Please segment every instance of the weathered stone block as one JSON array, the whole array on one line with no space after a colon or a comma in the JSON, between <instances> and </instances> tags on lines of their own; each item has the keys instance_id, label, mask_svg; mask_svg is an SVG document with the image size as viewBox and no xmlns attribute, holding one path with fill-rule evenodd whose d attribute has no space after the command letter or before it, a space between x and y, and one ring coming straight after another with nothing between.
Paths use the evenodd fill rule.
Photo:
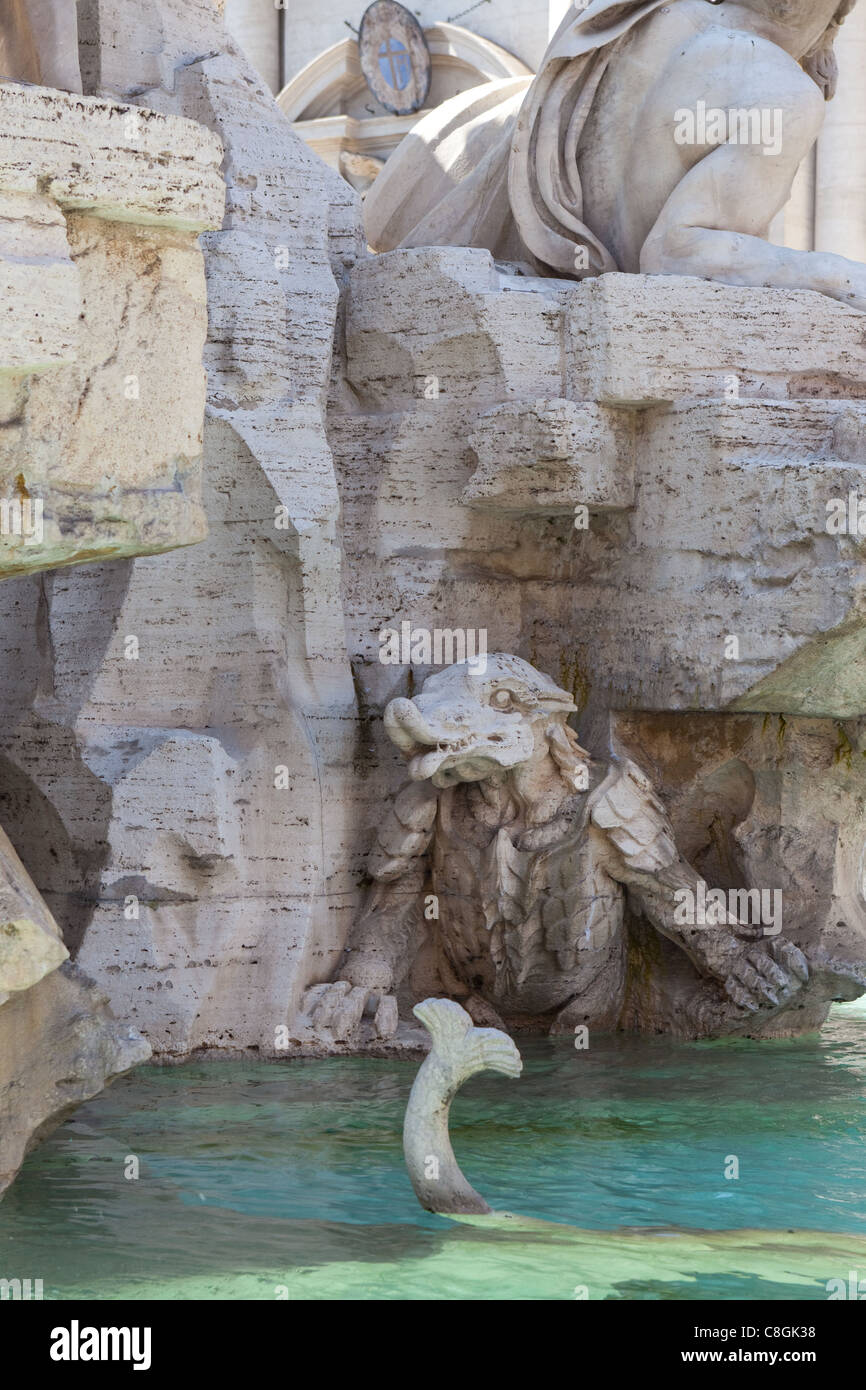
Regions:
<instances>
[{"instance_id":1,"label":"weathered stone block","mask_svg":"<svg viewBox=\"0 0 866 1390\"><path fill-rule=\"evenodd\" d=\"M721 397L735 393L776 397L822 396L849 397L866 395L866 346L861 312L815 292L731 286L683 276L647 276L607 274L572 287L565 296L564 324L568 396L625 406L645 406L695 395Z\"/></svg>"},{"instance_id":2,"label":"weathered stone block","mask_svg":"<svg viewBox=\"0 0 866 1390\"><path fill-rule=\"evenodd\" d=\"M396 251L360 261L353 271L347 307L346 338L349 378L364 405L372 409L405 410L414 402L428 400L470 403L475 408L506 399L561 395L560 302L563 283L499 274L489 251L438 247Z\"/></svg>"},{"instance_id":3,"label":"weathered stone block","mask_svg":"<svg viewBox=\"0 0 866 1390\"><path fill-rule=\"evenodd\" d=\"M210 0L162 0L130 10L127 0L104 0L80 13L84 79L113 100L83 102L81 109L115 112L101 128L106 139L140 116L141 150L162 130L178 137L166 152L164 221L144 219L140 198L131 221L68 211L69 242L80 279L93 267L85 298L88 431L97 431L95 447L45 464L70 489L83 469L93 498L105 487L98 464L107 454L129 485L113 494L119 526L130 514L133 481L151 512L148 471L160 478L160 505L194 508L206 368L208 396L202 497L210 532L200 544L163 555L70 567L40 581L25 576L0 586L0 628L4 630L1 814L64 930L70 949L124 1018L139 1025L157 1050L176 1056L207 1047L279 1050L278 1034L307 983L338 954L357 890L360 825L354 774L359 731L341 601L339 498L325 430L325 405L343 265L362 251L356 194L302 145L224 29ZM205 344L205 286L194 228L184 227L183 185L170 178L184 147L189 136L187 175L199 180L202 152L211 151L228 184L226 218L209 218L201 243L207 266L208 340ZM139 402L125 398L126 377L139 376ZM46 661L51 670L45 703L38 694ZM138 638L137 660L126 659L129 634ZM170 114L153 117L138 101Z\"/></svg>"},{"instance_id":4,"label":"weathered stone block","mask_svg":"<svg viewBox=\"0 0 866 1390\"><path fill-rule=\"evenodd\" d=\"M37 194L1 191L0 200L0 372L8 381L8 375L25 367L29 373L75 360L81 310L80 282L67 239L65 219L59 206L48 198Z\"/></svg>"},{"instance_id":5,"label":"weathered stone block","mask_svg":"<svg viewBox=\"0 0 866 1390\"><path fill-rule=\"evenodd\" d=\"M745 707L847 718L866 702L855 658L864 595L862 537L826 529L829 500L866 492L866 351L862 314L812 292L750 290L681 277L609 275L579 284L503 275L482 250L435 248L392 252L354 266L347 310L348 376L355 394L332 415L332 435L343 463L346 539L352 558L347 600L362 652L374 656L376 631L405 617L416 623L486 627L491 645L513 649L528 606L550 667L569 665L580 697L599 707L670 709ZM575 614L575 646L558 657L562 610ZM567 526L566 519L580 501L594 513L588 534ZM376 696L395 693L372 664L368 678ZM560 384L541 393L540 378ZM550 529L530 531L530 517Z\"/></svg>"},{"instance_id":6,"label":"weathered stone block","mask_svg":"<svg viewBox=\"0 0 866 1390\"><path fill-rule=\"evenodd\" d=\"M864 537L827 530L828 503L853 491L866 496L866 466L836 457L841 438L845 453L866 413L860 404L829 401L744 401L736 402L689 401L647 415L638 446L636 505L617 536L601 531L581 538L586 576L575 597L583 632L592 639L597 678L605 671L621 708L739 708L846 717L866 709L866 679L851 658L865 595ZM651 634L651 662L646 662L647 634Z\"/></svg>"},{"instance_id":7,"label":"weathered stone block","mask_svg":"<svg viewBox=\"0 0 866 1390\"><path fill-rule=\"evenodd\" d=\"M156 552L196 542L207 532L199 489L205 390L202 356L207 324L203 259L196 235L222 219L221 142L193 122L128 107L35 88L0 86L0 577L96 558Z\"/></svg>"},{"instance_id":8,"label":"weathered stone block","mask_svg":"<svg viewBox=\"0 0 866 1390\"><path fill-rule=\"evenodd\" d=\"M221 171L222 147L217 136L200 124L139 107L32 86L0 85L0 190L43 195L65 210L80 210L109 220L158 225L196 233L221 224L225 197Z\"/></svg>"},{"instance_id":9,"label":"weathered stone block","mask_svg":"<svg viewBox=\"0 0 866 1390\"><path fill-rule=\"evenodd\" d=\"M557 399L515 403L493 408L480 417L469 440L480 464L462 492L462 500L469 504L525 513L572 514L579 503L593 510L620 510L632 505L634 498L634 453L635 421L630 415L593 404Z\"/></svg>"}]
</instances>

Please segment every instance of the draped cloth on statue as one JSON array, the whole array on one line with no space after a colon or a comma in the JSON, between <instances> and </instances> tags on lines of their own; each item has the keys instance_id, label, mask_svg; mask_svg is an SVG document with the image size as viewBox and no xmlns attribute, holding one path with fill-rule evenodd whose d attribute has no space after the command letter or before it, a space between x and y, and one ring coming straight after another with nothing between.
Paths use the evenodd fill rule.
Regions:
<instances>
[{"instance_id":1,"label":"draped cloth on statue","mask_svg":"<svg viewBox=\"0 0 866 1390\"><path fill-rule=\"evenodd\" d=\"M78 54L76 0L0 0L0 81L7 79L29 82L70 92L82 92Z\"/></svg>"},{"instance_id":2,"label":"draped cloth on statue","mask_svg":"<svg viewBox=\"0 0 866 1390\"><path fill-rule=\"evenodd\" d=\"M501 259L528 260L536 270L569 276L617 270L614 258L583 221L583 200L578 168L580 138L616 44L638 23L672 0L594 0L586 9L566 16L548 47L536 77L492 82L463 92L420 120L387 162L365 200L365 220L370 247L380 252L400 246L453 245L486 247ZM576 250L583 247L587 254L576 264Z\"/></svg>"}]
</instances>

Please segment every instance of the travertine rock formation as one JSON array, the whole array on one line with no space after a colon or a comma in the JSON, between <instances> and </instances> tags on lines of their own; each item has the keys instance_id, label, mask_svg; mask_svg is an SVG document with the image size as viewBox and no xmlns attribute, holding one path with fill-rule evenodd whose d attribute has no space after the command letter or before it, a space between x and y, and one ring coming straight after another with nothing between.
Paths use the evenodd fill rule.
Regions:
<instances>
[{"instance_id":1,"label":"travertine rock formation","mask_svg":"<svg viewBox=\"0 0 866 1390\"><path fill-rule=\"evenodd\" d=\"M487 649L519 653L574 698L583 742L599 763L632 760L657 786L683 854L710 883L785 890L785 921L817 962L794 1007L766 1019L777 1032L817 1026L835 987L859 993L863 910L859 792L863 570L859 531L827 528L828 505L866 490L862 410L866 381L860 312L808 291L735 287L690 277L609 274L584 283L519 274L483 249L439 247L367 255L353 192L300 144L223 28L212 0L88 0L79 10L84 99L68 108L70 123L88 112L89 192L45 175L38 187L10 185L11 205L8 293L15 293L16 237L41 246L51 287L19 360L36 422L52 375L74 384L94 448L71 454L94 498L95 562L0 585L0 820L61 927L69 952L159 1052L310 1046L301 999L324 999L359 909L369 838L403 773L379 717L391 699L413 699L431 659L380 661L382 629L484 631ZM624 919L630 949L649 961L608 1014L632 1027L679 1026L668 999L682 997L676 957L636 913ZM205 540L167 555L142 555L201 535L192 404L200 411L202 310L195 233L214 222L218 152L228 195L223 225L200 236L207 278ZM39 565L82 560L87 518L71 511ZM148 383L138 432L110 389L114 370ZM0 100L35 117L65 99L8 87ZM158 259L151 299L123 258L147 246ZM115 438L130 479L117 492L96 461ZM170 305L191 316L184 342L153 336ZM192 460L187 481L135 490L181 457ZM48 447L27 436L46 483L67 483ZM397 1023L394 998L382 998L371 1021L382 1045ZM134 166L127 224L117 224L115 181ZM85 296L84 333L75 308L96 271L113 294ZM330 1001L351 1016L359 1001L346 979ZM132 108L144 135L110 144ZM156 206L145 172L155 157L166 198ZM178 510L143 522L135 501ZM417 996L410 983L402 1000L404 1026ZM696 748L692 722L709 721Z\"/></svg>"},{"instance_id":2,"label":"travertine rock formation","mask_svg":"<svg viewBox=\"0 0 866 1390\"><path fill-rule=\"evenodd\" d=\"M355 698L342 623L337 489L323 421L341 274L360 249L357 201L351 189L307 152L226 34L209 0L160 0L133 13L119 0L100 0L79 8L85 88L101 97L158 109L169 128L182 116L197 121L201 141L223 146L228 208L222 230L204 235L208 304L205 512L210 536L194 548L156 559L82 568L0 588L2 644L15 652L2 732L5 775L1 816L61 923L73 955L109 994L119 1015L142 1028L157 1050L181 1054L203 1046L276 1048L308 978L338 958L357 897L351 849L364 841L351 765L358 739ZM142 364L175 371L174 351L156 355L142 342Z\"/></svg>"},{"instance_id":3,"label":"travertine rock formation","mask_svg":"<svg viewBox=\"0 0 866 1390\"><path fill-rule=\"evenodd\" d=\"M797 1032L820 1025L831 998L854 998L864 987L866 908L862 879L861 761L863 540L847 515L866 494L866 459L859 444L865 375L860 314L813 294L747 290L688 279L611 275L579 285L510 275L478 249L439 248L390 253L359 264L352 273L346 319L347 374L355 395L336 401L330 427L343 483L347 615L365 707L375 716L394 697L414 694L429 665L382 663L380 633L392 629L486 631L487 647L520 650L574 694L582 743L597 757L628 755L650 775L671 815L679 845L710 885L782 892L786 935L827 961L785 1013L751 1021L748 1031ZM623 1018L630 1027L680 1026L661 994L650 987L630 990ZM400 786L400 770L374 720L380 776L366 779L372 799ZM675 949L658 942L656 963L675 978ZM697 746L692 711L704 711ZM644 927L635 919L630 938L643 941Z\"/></svg>"},{"instance_id":4,"label":"travertine rock formation","mask_svg":"<svg viewBox=\"0 0 866 1390\"><path fill-rule=\"evenodd\" d=\"M25 613L38 613L41 580L19 581L8 576L79 564L97 557L155 553L199 541L207 532L206 516L200 502L204 375L201 360L206 328L204 264L197 235L223 219L222 145L213 134L194 122L31 86L0 84L0 578L6 579L3 599L16 616L9 629L4 666L13 727L27 698L26 650L39 651L46 629L38 620L27 630ZM75 946L75 922L63 919L67 943L7 838L0 833L0 1191L9 1183L27 1150L78 1103L101 1090L111 1078L151 1055L146 1041L128 1023L117 1022L99 989L78 969L62 964ZM46 813L40 792L19 816L18 783L14 772L2 787L12 833L32 866L48 862L74 897L76 886L66 875L57 815ZM71 749L54 744L53 776L75 779ZM102 611L89 612L86 637L98 648ZM135 655L134 639L123 639L125 655ZM28 589L37 609L17 600ZM18 619L25 621L20 645L14 631ZM87 799L79 801L75 814L87 816ZM84 663L93 646L77 654Z\"/></svg>"},{"instance_id":5,"label":"travertine rock formation","mask_svg":"<svg viewBox=\"0 0 866 1390\"><path fill-rule=\"evenodd\" d=\"M609 275L580 284L504 275L487 253L472 249L436 248L395 252L359 263L352 275L346 321L347 373L356 401L335 407L331 429L345 481L345 530L350 576L346 607L358 647L374 662L369 677L378 698L393 693L394 668L377 662L378 633L408 617L418 625L488 629L488 647L528 648L556 673L565 662L591 708L742 709L845 718L863 711L863 539L847 521L849 493L866 496L863 403L866 373L861 314L811 293L750 290L689 279ZM414 575L406 585L404 554L414 542ZM845 499L846 517L836 526L834 500Z\"/></svg>"},{"instance_id":6,"label":"travertine rock formation","mask_svg":"<svg viewBox=\"0 0 866 1390\"><path fill-rule=\"evenodd\" d=\"M105 557L157 552L201 540L208 528L200 500L205 380L201 361L206 328L204 265L197 234L221 223L224 199L221 144L210 132L188 121L34 87L0 85L0 291L3 307L0 349L0 577Z\"/></svg>"},{"instance_id":7,"label":"travertine rock formation","mask_svg":"<svg viewBox=\"0 0 866 1390\"><path fill-rule=\"evenodd\" d=\"M200 501L204 379L201 359L206 327L204 268L198 233L221 222L224 202L221 142L198 124L91 98L76 98L42 88L0 85L0 211L0 294L4 308L0 355L0 577L70 565L101 556L144 554L190 544L206 535L206 517ZM27 1150L75 1106L151 1053L150 1047L129 1024L116 1021L99 989L81 971L62 965L69 953L56 923L4 835L0 849L3 871L0 935L0 1191L10 1182ZM13 835L31 861L57 864L66 890L77 886L64 878L64 841L54 836L58 817L39 813L41 794L31 814L19 816L15 776L3 787ZM20 647L10 631L6 667L13 723L28 681ZM75 777L69 750L55 746L57 778ZM20 618L19 586L9 582L3 598ZM40 624L20 635L39 649ZM92 640L102 615L91 612L87 636ZM67 941L75 946L74 923L64 920ZM24 583L36 597L42 580Z\"/></svg>"}]
</instances>

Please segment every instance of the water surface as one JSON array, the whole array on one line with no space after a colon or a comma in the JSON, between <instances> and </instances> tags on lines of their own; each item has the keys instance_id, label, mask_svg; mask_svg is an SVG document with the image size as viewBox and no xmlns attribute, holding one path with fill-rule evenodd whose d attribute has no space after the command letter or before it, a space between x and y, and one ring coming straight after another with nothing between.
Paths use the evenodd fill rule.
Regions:
<instances>
[{"instance_id":1,"label":"water surface","mask_svg":"<svg viewBox=\"0 0 866 1390\"><path fill-rule=\"evenodd\" d=\"M866 1166L863 1155L863 1103L866 1092L866 1006L838 1007L822 1035L791 1041L686 1043L620 1036L594 1040L588 1051L576 1051L569 1040L523 1042L524 1076L518 1081L484 1075L469 1082L453 1105L451 1133L461 1167L496 1210L516 1214L511 1220L460 1223L425 1213L417 1206L401 1157L401 1118L418 1063L367 1059L209 1063L141 1068L89 1103L32 1155L0 1207L0 1277L42 1278L50 1298L822 1298L828 1280L866 1272Z\"/></svg>"}]
</instances>

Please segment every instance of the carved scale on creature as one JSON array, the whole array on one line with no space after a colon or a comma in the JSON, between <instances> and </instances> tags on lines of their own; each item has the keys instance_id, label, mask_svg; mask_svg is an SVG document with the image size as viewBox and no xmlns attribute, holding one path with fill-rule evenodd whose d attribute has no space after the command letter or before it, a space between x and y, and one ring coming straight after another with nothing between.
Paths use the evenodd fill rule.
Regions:
<instances>
[{"instance_id":1,"label":"carved scale on creature","mask_svg":"<svg viewBox=\"0 0 866 1390\"><path fill-rule=\"evenodd\" d=\"M854 971L810 973L809 961L794 941L732 915L682 923L678 907L687 891L700 897L706 887L678 851L666 812L643 772L632 761L592 762L565 721L576 709L569 694L520 658L500 653L489 657L483 672L461 662L427 678L417 698L392 700L385 712L385 729L407 758L410 781L393 797L368 860L372 884L334 982L309 989L304 1007L313 1031L332 1040L359 1043L365 1016L374 1018L373 1034L388 1037L413 1003L413 965L422 949L435 960L433 991L459 1001L476 1023L511 1030L569 1032L579 1025L611 1030L619 1025L638 970L643 993L654 1001L650 1027L688 1037L750 1032L764 1019L797 1007L810 991L824 991L823 998L857 997L865 981ZM630 950L630 922L638 921L677 949L660 953L658 966ZM439 918L426 921L423 904L433 894Z\"/></svg>"}]
</instances>

